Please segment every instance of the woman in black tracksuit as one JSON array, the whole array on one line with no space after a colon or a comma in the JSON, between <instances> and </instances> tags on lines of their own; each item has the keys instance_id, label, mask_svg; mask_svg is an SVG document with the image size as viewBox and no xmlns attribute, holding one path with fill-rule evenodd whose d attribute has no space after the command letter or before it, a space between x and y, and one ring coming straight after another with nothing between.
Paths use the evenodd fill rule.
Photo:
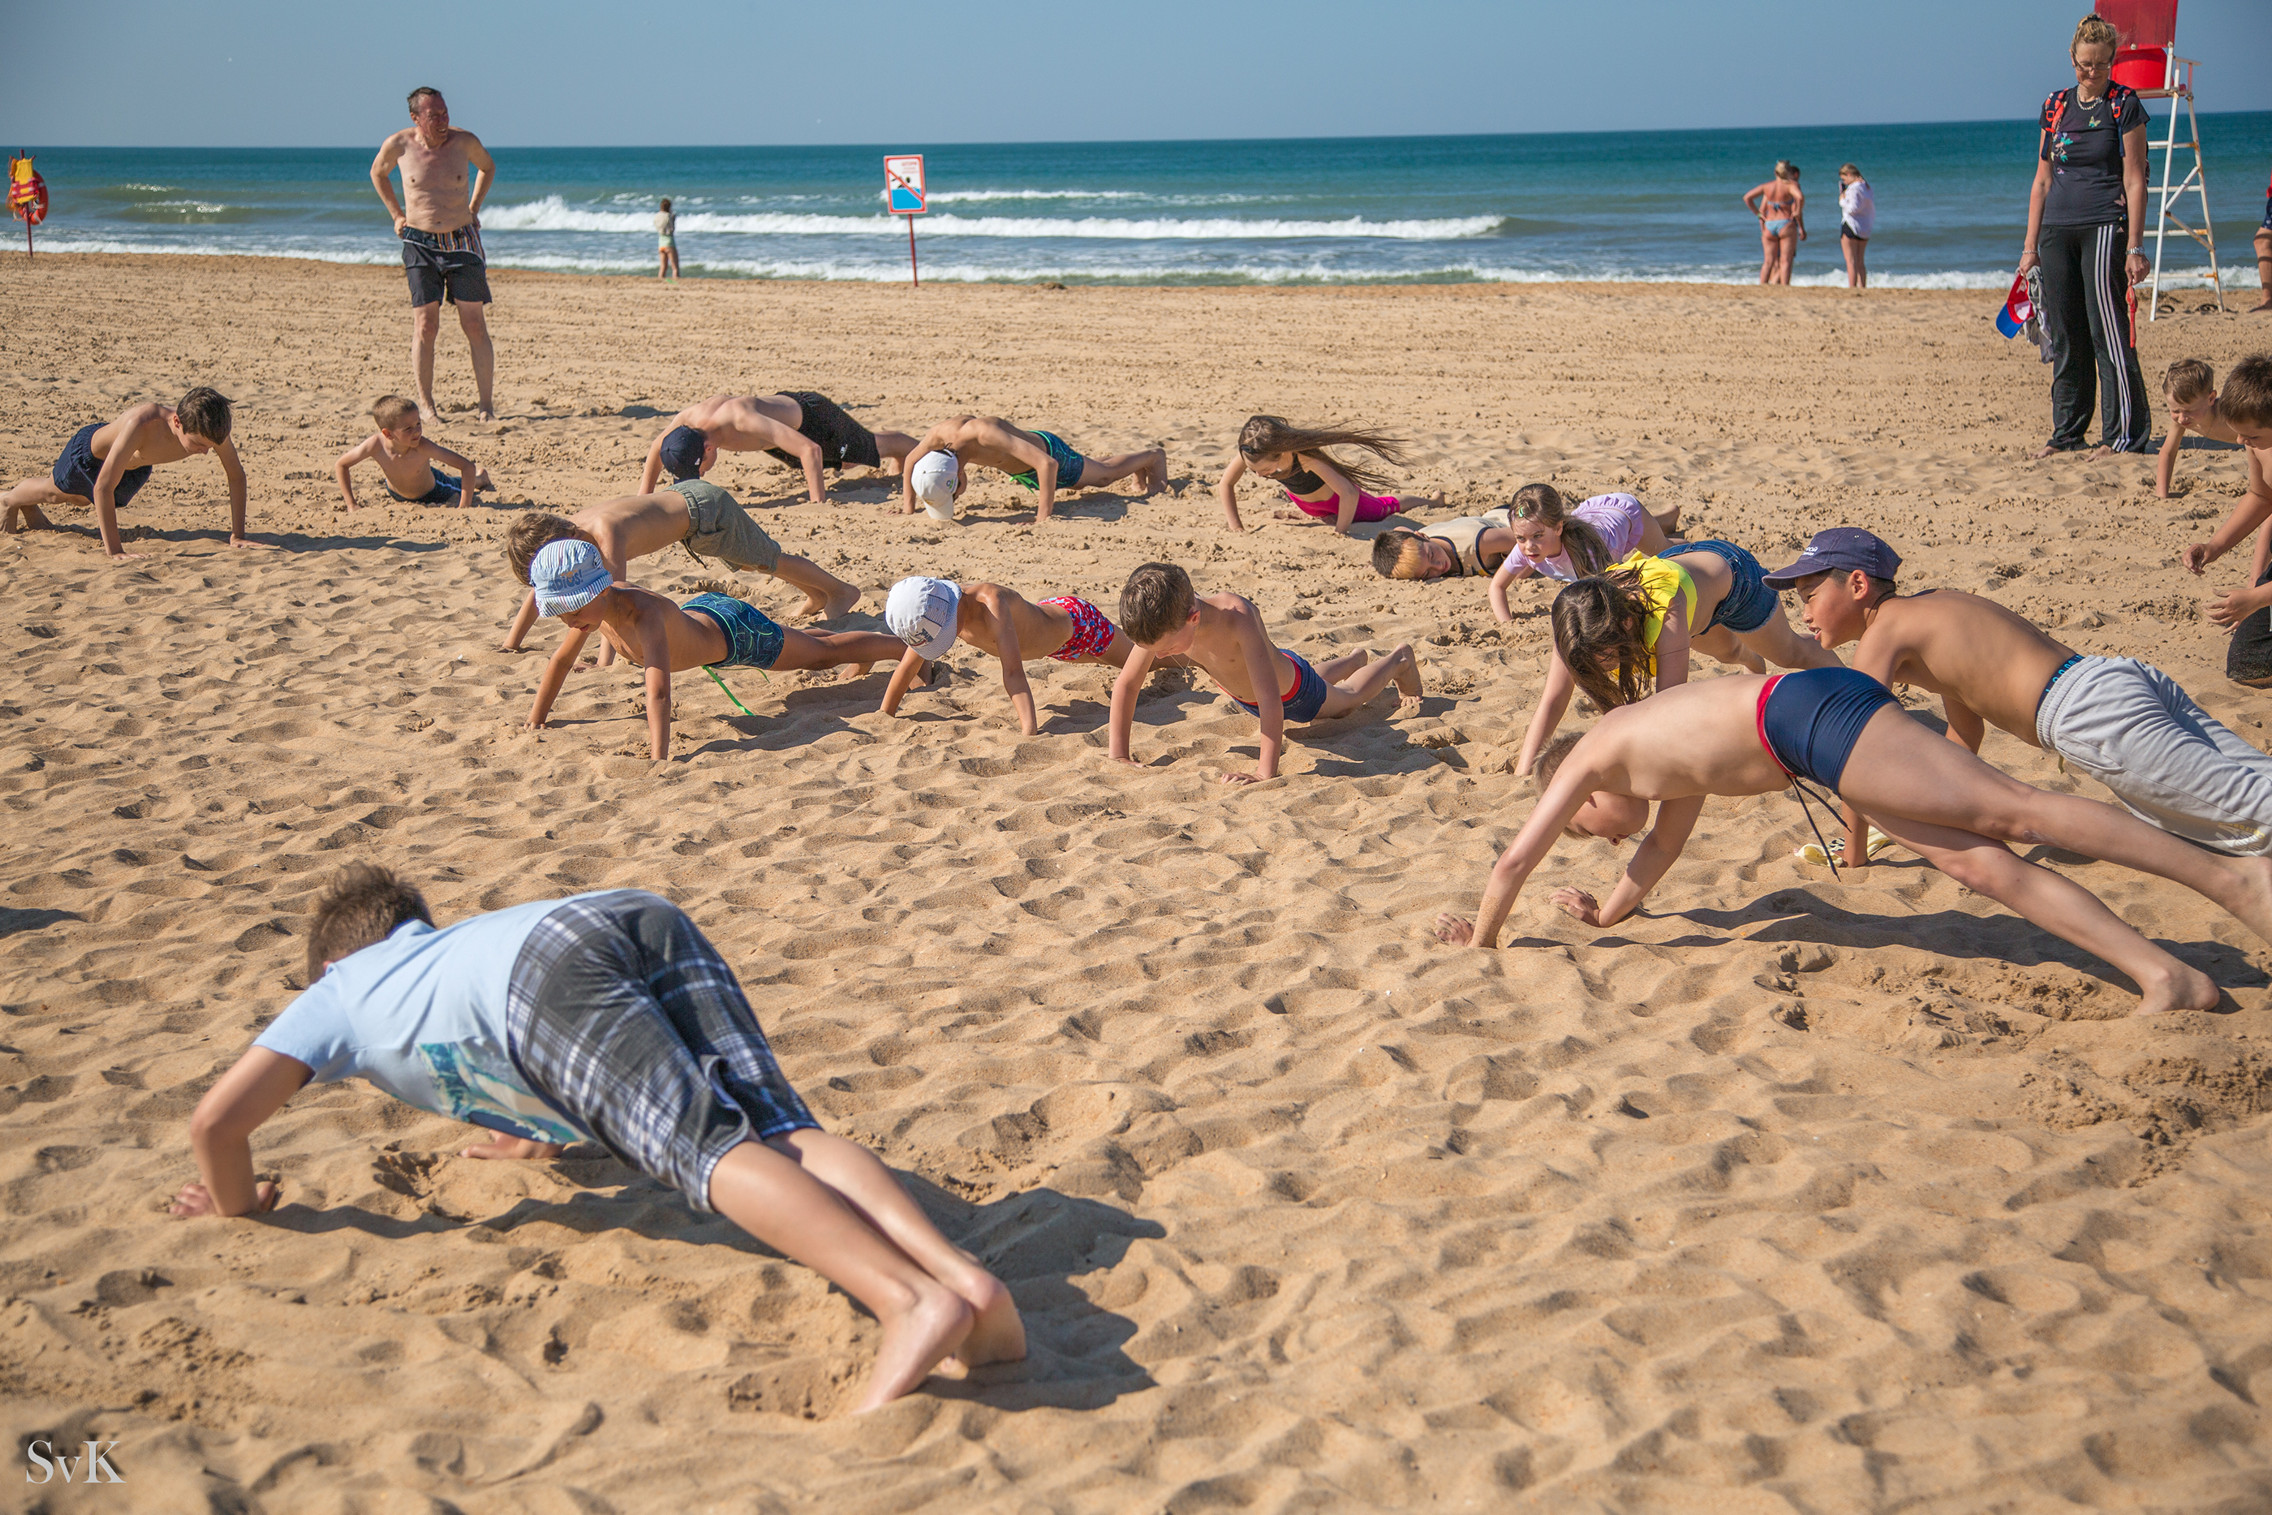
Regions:
<instances>
[{"instance_id":1,"label":"woman in black tracksuit","mask_svg":"<svg viewBox=\"0 0 2272 1515\"><path fill-rule=\"evenodd\" d=\"M2047 98L2040 119L2039 164L2030 197L2027 235L2019 270L2041 267L2042 312L2053 351L2053 432L2041 455L2084 448L2094 400L2101 410L2101 445L2117 452L2142 452L2150 446L2152 422L2127 305L2128 286L2145 278L2150 267L2141 250L2147 171L2146 112L2134 92L2108 79L2118 37L2112 26L2094 14L2079 23L2070 49L2077 83Z\"/></svg>"}]
</instances>

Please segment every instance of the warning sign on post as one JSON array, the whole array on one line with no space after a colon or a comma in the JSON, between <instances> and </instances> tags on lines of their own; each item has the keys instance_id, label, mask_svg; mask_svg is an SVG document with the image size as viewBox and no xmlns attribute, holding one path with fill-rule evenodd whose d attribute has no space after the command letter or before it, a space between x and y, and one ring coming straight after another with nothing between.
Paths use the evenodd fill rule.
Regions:
<instances>
[{"instance_id":1,"label":"warning sign on post","mask_svg":"<svg viewBox=\"0 0 2272 1515\"><path fill-rule=\"evenodd\" d=\"M892 214L920 214L926 211L926 199L923 156L918 155L887 155L884 159L888 212Z\"/></svg>"}]
</instances>

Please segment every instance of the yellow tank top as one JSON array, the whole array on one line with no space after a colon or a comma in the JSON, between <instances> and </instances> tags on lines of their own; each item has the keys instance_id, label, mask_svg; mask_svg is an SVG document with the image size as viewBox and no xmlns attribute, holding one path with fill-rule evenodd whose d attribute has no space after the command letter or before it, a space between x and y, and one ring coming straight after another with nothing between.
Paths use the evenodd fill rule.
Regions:
<instances>
[{"instance_id":1,"label":"yellow tank top","mask_svg":"<svg viewBox=\"0 0 2272 1515\"><path fill-rule=\"evenodd\" d=\"M1644 634L1649 656L1647 672L1653 678L1656 673L1655 647L1675 595L1685 591L1687 628L1694 633L1698 594L1689 571L1677 562L1637 552L1605 569L1606 574L1631 569L1638 574L1644 601L1648 608Z\"/></svg>"}]
</instances>

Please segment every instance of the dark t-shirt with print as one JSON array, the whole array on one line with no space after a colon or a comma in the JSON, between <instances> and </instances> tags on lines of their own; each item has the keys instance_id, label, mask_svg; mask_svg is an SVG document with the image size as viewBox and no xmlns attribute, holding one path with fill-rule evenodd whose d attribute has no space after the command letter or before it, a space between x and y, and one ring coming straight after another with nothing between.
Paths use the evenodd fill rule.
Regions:
<instances>
[{"instance_id":1,"label":"dark t-shirt with print","mask_svg":"<svg viewBox=\"0 0 2272 1515\"><path fill-rule=\"evenodd\" d=\"M2052 167L2041 225L2062 227L2093 226L2124 222L2127 215L2122 182L2122 134L2145 125L2147 115L2135 92L2120 86L2111 86L2105 98L2086 104L2076 102L2072 88L2059 91L2046 101L2040 118L2044 134L2039 156Z\"/></svg>"}]
</instances>

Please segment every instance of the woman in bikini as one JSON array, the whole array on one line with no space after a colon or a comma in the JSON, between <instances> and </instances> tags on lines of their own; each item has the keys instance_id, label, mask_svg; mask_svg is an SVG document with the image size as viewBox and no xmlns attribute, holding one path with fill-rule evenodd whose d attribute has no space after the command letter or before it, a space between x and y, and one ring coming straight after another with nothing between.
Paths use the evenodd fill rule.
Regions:
<instances>
[{"instance_id":1,"label":"woman in bikini","mask_svg":"<svg viewBox=\"0 0 2272 1515\"><path fill-rule=\"evenodd\" d=\"M1803 219L1804 195L1799 184L1800 171L1787 160L1776 162L1774 179L1754 187L1743 196L1744 204L1760 219L1763 259L1758 283L1789 285L1798 242L1807 239Z\"/></svg>"}]
</instances>

